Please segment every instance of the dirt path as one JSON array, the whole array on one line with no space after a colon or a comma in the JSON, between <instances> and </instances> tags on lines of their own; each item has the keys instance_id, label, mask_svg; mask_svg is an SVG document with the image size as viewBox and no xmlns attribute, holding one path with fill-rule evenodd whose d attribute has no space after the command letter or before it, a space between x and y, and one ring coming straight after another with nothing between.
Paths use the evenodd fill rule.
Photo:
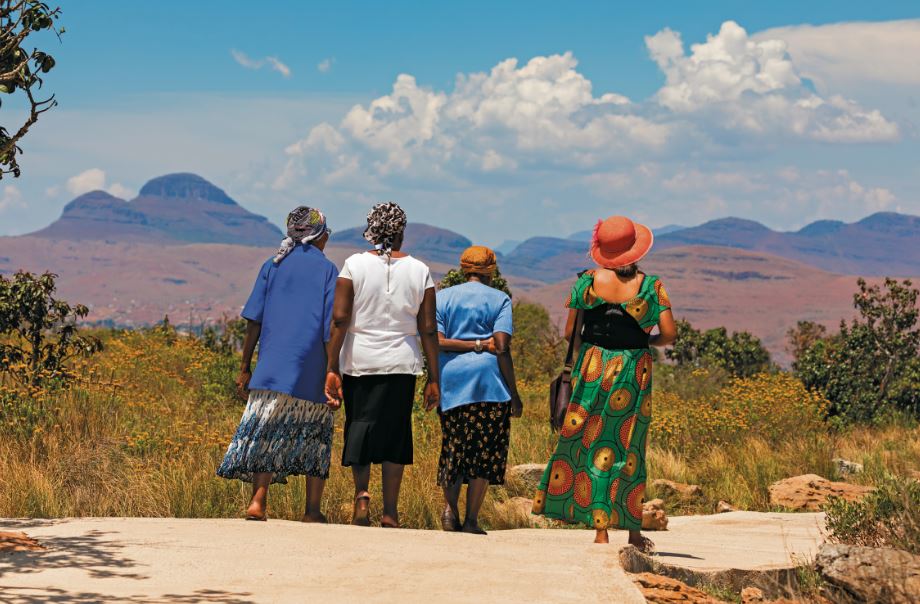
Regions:
<instances>
[{"instance_id":1,"label":"dirt path","mask_svg":"<svg viewBox=\"0 0 920 604\"><path fill-rule=\"evenodd\" d=\"M0 530L23 530L40 541L47 550L0 555L0 601L14 603L51 602L219 602L226 603L271 602L582 602L643 603L643 598L618 565L617 553L621 534L614 532L615 544L610 547L593 546L589 532L574 530L530 530L494 531L487 538L432 531L365 529L343 526L321 526L274 520L264 524L222 519L97 519L0 521ZM817 544L819 515L738 515L672 519L673 532L653 534L671 564L685 562L701 568L746 562L754 567L786 564L790 555L811 552Z\"/></svg>"}]
</instances>

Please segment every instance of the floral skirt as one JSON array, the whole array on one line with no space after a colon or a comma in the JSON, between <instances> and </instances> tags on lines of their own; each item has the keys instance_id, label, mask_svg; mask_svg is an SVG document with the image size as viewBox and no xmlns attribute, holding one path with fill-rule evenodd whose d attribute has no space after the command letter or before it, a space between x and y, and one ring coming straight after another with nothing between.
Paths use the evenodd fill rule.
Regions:
<instances>
[{"instance_id":1,"label":"floral skirt","mask_svg":"<svg viewBox=\"0 0 920 604\"><path fill-rule=\"evenodd\" d=\"M582 523L597 529L615 528L641 530L642 506L646 484L646 446L652 406L652 355L648 349L611 350L585 343L572 373L573 394L564 419L556 449L550 460L534 498L533 513L565 521Z\"/></svg>"},{"instance_id":2,"label":"floral skirt","mask_svg":"<svg viewBox=\"0 0 920 604\"><path fill-rule=\"evenodd\" d=\"M441 413L442 445L439 463L437 484L442 487L454 484L461 479L466 484L471 479L486 479L491 484L504 484L510 432L510 403L481 402L461 406Z\"/></svg>"},{"instance_id":3,"label":"floral skirt","mask_svg":"<svg viewBox=\"0 0 920 604\"><path fill-rule=\"evenodd\" d=\"M274 483L285 483L288 475L302 475L328 479L331 458L333 423L333 411L324 403L315 403L278 392L266 390L252 390L246 408L221 465L217 471L217 476L251 482L253 473L272 472Z\"/></svg>"}]
</instances>

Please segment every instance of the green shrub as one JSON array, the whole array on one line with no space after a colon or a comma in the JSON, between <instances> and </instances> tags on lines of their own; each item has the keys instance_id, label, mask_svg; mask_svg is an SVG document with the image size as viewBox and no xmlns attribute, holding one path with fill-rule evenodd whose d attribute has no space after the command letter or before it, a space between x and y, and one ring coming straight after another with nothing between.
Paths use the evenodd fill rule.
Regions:
<instances>
[{"instance_id":1,"label":"green shrub","mask_svg":"<svg viewBox=\"0 0 920 604\"><path fill-rule=\"evenodd\" d=\"M890 547L904 550L920 555L920 481L888 477L877 484L875 490L860 501L851 502L838 498L833 499L826 508L827 524L832 540L842 543L875 547Z\"/></svg>"}]
</instances>

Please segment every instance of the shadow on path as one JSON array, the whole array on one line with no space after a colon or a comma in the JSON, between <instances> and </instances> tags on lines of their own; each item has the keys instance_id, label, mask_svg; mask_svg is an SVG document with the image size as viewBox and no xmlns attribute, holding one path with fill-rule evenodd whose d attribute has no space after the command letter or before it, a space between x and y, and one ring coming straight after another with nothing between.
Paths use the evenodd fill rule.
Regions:
<instances>
[{"instance_id":1,"label":"shadow on path","mask_svg":"<svg viewBox=\"0 0 920 604\"><path fill-rule=\"evenodd\" d=\"M73 592L56 588L41 588L11 587L0 585L0 591L3 595L3 601L12 604L66 603L83 604L106 602L123 602L129 604L203 604L207 603L234 604L252 604L253 600L245 598L251 593L242 592L237 593L214 590L199 590L189 594L167 594L155 597L145 596L113 596L109 594L85 592Z\"/></svg>"},{"instance_id":2,"label":"shadow on path","mask_svg":"<svg viewBox=\"0 0 920 604\"><path fill-rule=\"evenodd\" d=\"M41 572L45 570L65 568L70 569L81 569L94 578L109 578L113 577L139 580L149 578L145 575L123 571L137 566L134 560L119 555L124 545L110 539L101 538L112 533L95 530L91 530L83 535L67 537L50 537L38 541L46 550L13 552L0 555L0 578L13 573L25 574Z\"/></svg>"}]
</instances>

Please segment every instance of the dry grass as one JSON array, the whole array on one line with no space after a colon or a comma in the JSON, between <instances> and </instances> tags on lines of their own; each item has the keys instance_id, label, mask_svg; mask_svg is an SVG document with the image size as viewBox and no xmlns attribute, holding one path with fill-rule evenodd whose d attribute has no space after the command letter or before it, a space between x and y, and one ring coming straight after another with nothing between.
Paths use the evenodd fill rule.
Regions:
<instances>
[{"instance_id":1,"label":"dry grass","mask_svg":"<svg viewBox=\"0 0 920 604\"><path fill-rule=\"evenodd\" d=\"M0 386L0 517L129 516L229 517L241 515L248 500L248 485L214 476L244 406L230 391L236 361L209 351L197 341L165 333L126 333L107 336L106 351L76 369L80 380L70 389L26 395L7 383ZM902 474L920 467L920 436L910 427L861 428L845 434L830 434L811 416L819 411L820 401L805 400L787 376L780 375L720 386L721 396L684 399L675 393L656 392L649 475L703 485L706 495L702 501L671 506L691 512L710 512L717 499L726 499L742 509L768 510L767 487L772 481L809 471L834 478L831 458L838 455L867 465L861 481L872 481L888 473ZM437 528L441 502L435 479L441 432L435 415L417 411L414 420L416 464L406 471L401 504L402 521L409 527ZM522 384L526 408L524 417L513 423L509 464L546 461L556 442L547 425L543 383ZM334 464L323 505L332 522L348 520L352 491L350 474ZM270 505L273 517L298 519L305 503L302 478L271 488ZM493 502L528 493L493 487L483 508L483 525L504 529L527 523L526 517L493 507ZM342 415L338 417L333 460L340 454ZM371 493L379 503L379 473Z\"/></svg>"}]
</instances>

